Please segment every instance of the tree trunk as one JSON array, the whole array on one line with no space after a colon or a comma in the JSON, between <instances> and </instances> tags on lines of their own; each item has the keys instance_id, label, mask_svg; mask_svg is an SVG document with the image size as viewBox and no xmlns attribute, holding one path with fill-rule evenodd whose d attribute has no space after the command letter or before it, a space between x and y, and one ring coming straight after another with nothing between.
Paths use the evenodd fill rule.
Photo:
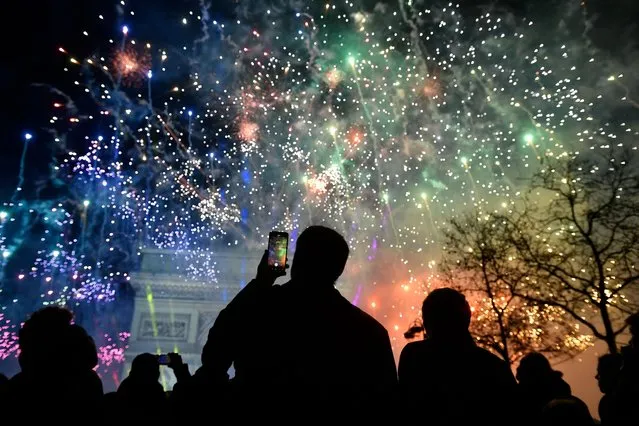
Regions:
<instances>
[{"instance_id":1,"label":"tree trunk","mask_svg":"<svg viewBox=\"0 0 639 426\"><path fill-rule=\"evenodd\" d=\"M605 332L605 340L608 346L609 352L612 354L618 354L618 349L616 341L616 337L613 329L607 306L604 298L599 307L604 328Z\"/></svg>"},{"instance_id":2,"label":"tree trunk","mask_svg":"<svg viewBox=\"0 0 639 426\"><path fill-rule=\"evenodd\" d=\"M498 319L498 323L500 330L500 335L502 342L502 350L501 352L504 359L508 364L509 368L511 365L511 361L509 355L508 338L507 333L505 329L505 325L503 321L503 313L497 312Z\"/></svg>"}]
</instances>

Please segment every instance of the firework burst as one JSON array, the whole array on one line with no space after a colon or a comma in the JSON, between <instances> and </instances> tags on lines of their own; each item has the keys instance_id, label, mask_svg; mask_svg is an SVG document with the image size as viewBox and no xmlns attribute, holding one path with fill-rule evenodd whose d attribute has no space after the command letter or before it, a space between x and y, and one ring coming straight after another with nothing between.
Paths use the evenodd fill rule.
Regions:
<instances>
[{"instance_id":1,"label":"firework burst","mask_svg":"<svg viewBox=\"0 0 639 426\"><path fill-rule=\"evenodd\" d=\"M145 51L141 51L136 48L130 46L123 49L117 50L113 56L112 67L114 68L116 77L120 78L123 85L133 87L138 87L148 76L149 71L151 68L151 57L149 53Z\"/></svg>"}]
</instances>

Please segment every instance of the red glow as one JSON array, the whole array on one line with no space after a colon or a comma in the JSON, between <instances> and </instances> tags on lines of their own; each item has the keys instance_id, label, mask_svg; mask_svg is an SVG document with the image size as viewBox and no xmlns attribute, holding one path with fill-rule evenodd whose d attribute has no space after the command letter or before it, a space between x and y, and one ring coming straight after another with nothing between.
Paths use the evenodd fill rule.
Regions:
<instances>
[{"instance_id":1,"label":"red glow","mask_svg":"<svg viewBox=\"0 0 639 426\"><path fill-rule=\"evenodd\" d=\"M351 147L354 148L361 144L364 140L366 135L360 128L356 127L351 127L346 134L346 139Z\"/></svg>"},{"instance_id":2,"label":"red glow","mask_svg":"<svg viewBox=\"0 0 639 426\"><path fill-rule=\"evenodd\" d=\"M125 48L127 49L117 51L113 59L113 66L116 72L121 77L123 85L136 86L146 77L150 67L150 56L145 52L141 53L131 48Z\"/></svg>"},{"instance_id":3,"label":"red glow","mask_svg":"<svg viewBox=\"0 0 639 426\"><path fill-rule=\"evenodd\" d=\"M257 123L246 120L242 120L239 125L238 132L238 136L242 141L249 142L253 142L257 141L259 134L259 126Z\"/></svg>"},{"instance_id":4,"label":"red glow","mask_svg":"<svg viewBox=\"0 0 639 426\"><path fill-rule=\"evenodd\" d=\"M439 97L441 93L441 85L437 79L433 78L426 81L424 86L422 90L424 95L429 98L435 99Z\"/></svg>"},{"instance_id":5,"label":"red glow","mask_svg":"<svg viewBox=\"0 0 639 426\"><path fill-rule=\"evenodd\" d=\"M330 69L325 75L326 80L328 85L330 89L334 89L339 85L343 78L341 71L335 68Z\"/></svg>"}]
</instances>

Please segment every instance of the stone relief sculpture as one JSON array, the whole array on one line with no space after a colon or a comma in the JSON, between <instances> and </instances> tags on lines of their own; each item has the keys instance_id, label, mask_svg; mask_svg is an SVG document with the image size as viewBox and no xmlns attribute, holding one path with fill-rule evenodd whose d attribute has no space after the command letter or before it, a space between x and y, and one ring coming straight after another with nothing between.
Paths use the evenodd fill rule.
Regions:
<instances>
[{"instance_id":1,"label":"stone relief sculpture","mask_svg":"<svg viewBox=\"0 0 639 426\"><path fill-rule=\"evenodd\" d=\"M150 313L145 313L141 316L139 334L139 340L164 339L183 342L187 340L190 320L190 315L184 315L180 314L174 315L167 314L155 315L155 319Z\"/></svg>"}]
</instances>

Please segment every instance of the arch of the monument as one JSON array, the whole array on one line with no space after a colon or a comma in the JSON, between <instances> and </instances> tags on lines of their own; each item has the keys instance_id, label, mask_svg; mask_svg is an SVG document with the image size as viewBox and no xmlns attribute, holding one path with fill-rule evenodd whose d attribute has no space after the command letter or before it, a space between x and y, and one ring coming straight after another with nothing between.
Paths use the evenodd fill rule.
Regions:
<instances>
[{"instance_id":1,"label":"arch of the monument","mask_svg":"<svg viewBox=\"0 0 639 426\"><path fill-rule=\"evenodd\" d=\"M197 281L184 277L189 257L188 253L177 253L169 250L147 249L142 252L141 268L138 272L131 274L131 284L135 292L135 301L129 345L125 355L124 376L128 374L131 362L136 355L146 352L153 353L179 352L193 373L201 365L200 357L208 332L218 314L242 287L253 278L262 253L243 250L228 250L215 254L216 282ZM162 367L162 381L166 389L172 388L175 378L169 370Z\"/></svg>"}]
</instances>

